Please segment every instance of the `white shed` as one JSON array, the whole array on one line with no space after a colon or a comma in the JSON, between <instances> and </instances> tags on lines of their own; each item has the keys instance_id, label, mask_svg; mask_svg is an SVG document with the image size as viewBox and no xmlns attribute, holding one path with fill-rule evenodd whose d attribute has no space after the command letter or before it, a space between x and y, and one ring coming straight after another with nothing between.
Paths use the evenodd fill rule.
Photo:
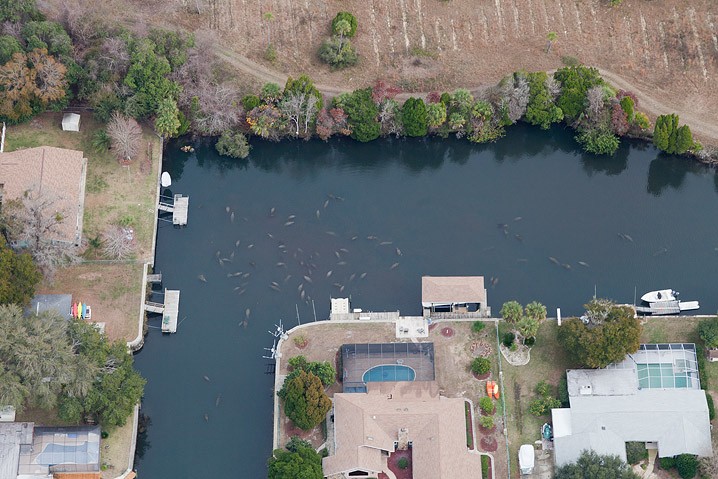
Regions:
<instances>
[{"instance_id":1,"label":"white shed","mask_svg":"<svg viewBox=\"0 0 718 479\"><path fill-rule=\"evenodd\" d=\"M63 117L62 123L62 127L63 131L72 131L79 132L80 126L80 121L81 115L74 113L65 113Z\"/></svg>"}]
</instances>

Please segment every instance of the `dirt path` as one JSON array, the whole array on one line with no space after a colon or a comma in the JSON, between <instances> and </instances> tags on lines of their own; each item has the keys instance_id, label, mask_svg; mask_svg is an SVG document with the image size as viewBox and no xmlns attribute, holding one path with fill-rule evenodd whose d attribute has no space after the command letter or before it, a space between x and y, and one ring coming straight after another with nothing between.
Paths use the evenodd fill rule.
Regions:
<instances>
[{"instance_id":1,"label":"dirt path","mask_svg":"<svg viewBox=\"0 0 718 479\"><path fill-rule=\"evenodd\" d=\"M704 116L684 109L665 98L660 100L647 94L644 89L633 84L613 72L599 68L601 75L615 87L635 93L639 101L640 109L654 118L661 114L674 113L678 114L682 122L689 125L695 136L712 144L718 144L718 125L705 120ZM262 83L273 82L284 86L288 76L283 73L272 70L233 51L217 46L216 54L221 58L239 70L258 79ZM315 85L326 97L333 97L339 94L351 91L351 89L319 84ZM404 100L412 96L417 97L425 97L428 92L417 92L413 93L402 93L396 98ZM481 85L468 88L474 92L481 89L488 85Z\"/></svg>"}]
</instances>

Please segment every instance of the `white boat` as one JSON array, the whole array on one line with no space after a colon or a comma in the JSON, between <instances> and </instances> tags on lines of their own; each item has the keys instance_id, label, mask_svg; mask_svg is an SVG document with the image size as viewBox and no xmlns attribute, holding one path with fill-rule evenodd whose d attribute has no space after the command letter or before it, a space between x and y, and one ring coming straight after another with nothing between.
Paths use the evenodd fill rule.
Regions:
<instances>
[{"instance_id":1,"label":"white boat","mask_svg":"<svg viewBox=\"0 0 718 479\"><path fill-rule=\"evenodd\" d=\"M679 293L670 289L666 289L662 290L652 291L645 294L641 297L641 300L648 303L657 303L669 301L674 301L678 300Z\"/></svg>"},{"instance_id":2,"label":"white boat","mask_svg":"<svg viewBox=\"0 0 718 479\"><path fill-rule=\"evenodd\" d=\"M171 177L169 173L167 172L163 172L161 176L161 186L163 187L167 187L171 186Z\"/></svg>"}]
</instances>

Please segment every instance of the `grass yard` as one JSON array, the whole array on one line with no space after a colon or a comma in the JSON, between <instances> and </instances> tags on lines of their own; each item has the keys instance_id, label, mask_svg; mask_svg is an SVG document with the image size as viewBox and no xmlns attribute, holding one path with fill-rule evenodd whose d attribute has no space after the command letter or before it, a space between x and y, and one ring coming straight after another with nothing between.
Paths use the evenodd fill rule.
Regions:
<instances>
[{"instance_id":1,"label":"grass yard","mask_svg":"<svg viewBox=\"0 0 718 479\"><path fill-rule=\"evenodd\" d=\"M96 238L113 225L121 224L134 229L136 241L136 259L144 261L151 260L154 223L157 170L159 166L160 148L159 141L149 128L144 128L144 144L138 157L128 166L121 166L110 151L97 152L92 146L92 136L104 126L87 113L82 115L80 132L64 132L61 128L62 113L49 113L38 116L29 123L8 127L6 135L6 151L46 145L83 151L88 163L83 231L84 239ZM94 259L101 259L101 253L90 249L85 256Z\"/></svg>"},{"instance_id":2,"label":"grass yard","mask_svg":"<svg viewBox=\"0 0 718 479\"><path fill-rule=\"evenodd\" d=\"M536 395L534 389L539 382L543 380L556 387L563 372L572 366L557 339L558 325L552 321L546 321L541 325L535 344L531 350L531 360L526 366L511 366L502 357L502 364L504 375L504 395L506 403L510 454L512 477L518 475L518 449L523 444L531 444L540 439L540 429L542 424L550 420L550 416L536 417L528 412L528 404Z\"/></svg>"}]
</instances>

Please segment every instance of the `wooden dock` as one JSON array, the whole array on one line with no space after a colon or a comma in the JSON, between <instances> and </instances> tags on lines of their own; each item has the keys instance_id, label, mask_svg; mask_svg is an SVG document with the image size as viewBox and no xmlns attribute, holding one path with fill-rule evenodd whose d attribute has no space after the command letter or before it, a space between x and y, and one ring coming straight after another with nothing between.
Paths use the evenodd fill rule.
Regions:
<instances>
[{"instance_id":1,"label":"wooden dock","mask_svg":"<svg viewBox=\"0 0 718 479\"><path fill-rule=\"evenodd\" d=\"M161 272L156 274L148 274L147 277L147 282L150 283L161 283L162 281L162 276Z\"/></svg>"},{"instance_id":2,"label":"wooden dock","mask_svg":"<svg viewBox=\"0 0 718 479\"><path fill-rule=\"evenodd\" d=\"M179 194L175 194L173 200L173 204L166 203L161 200L158 203L158 210L172 213L172 221L173 225L182 226L186 226L188 221L188 209L189 197Z\"/></svg>"},{"instance_id":3,"label":"wooden dock","mask_svg":"<svg viewBox=\"0 0 718 479\"><path fill-rule=\"evenodd\" d=\"M636 312L640 314L667 315L679 314L683 311L687 311L699 309L699 301L684 301L674 300L670 301L649 303L649 306L636 306Z\"/></svg>"},{"instance_id":4,"label":"wooden dock","mask_svg":"<svg viewBox=\"0 0 718 479\"><path fill-rule=\"evenodd\" d=\"M180 290L171 290L165 289L164 298L164 303L161 303L146 301L144 305L145 311L162 315L162 322L161 329L163 333L176 333L178 324L178 319Z\"/></svg>"},{"instance_id":5,"label":"wooden dock","mask_svg":"<svg viewBox=\"0 0 718 479\"><path fill-rule=\"evenodd\" d=\"M172 333L176 333L177 330L179 306L180 290L165 290L165 306L162 321L162 332Z\"/></svg>"}]
</instances>

